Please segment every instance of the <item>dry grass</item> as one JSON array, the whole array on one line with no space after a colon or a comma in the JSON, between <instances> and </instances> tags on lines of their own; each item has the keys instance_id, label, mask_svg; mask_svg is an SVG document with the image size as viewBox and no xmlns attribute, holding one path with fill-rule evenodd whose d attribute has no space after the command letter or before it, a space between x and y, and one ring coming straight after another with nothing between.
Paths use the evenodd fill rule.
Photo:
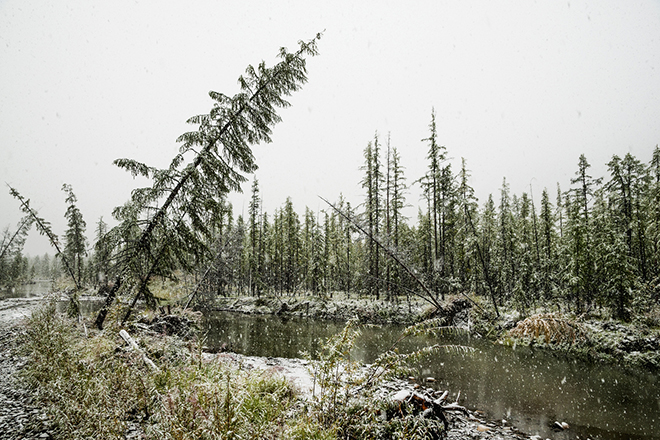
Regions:
<instances>
[{"instance_id":1,"label":"dry grass","mask_svg":"<svg viewBox=\"0 0 660 440\"><path fill-rule=\"evenodd\" d=\"M433 346L410 355L401 355L392 350L385 353L368 372L348 356L360 329L354 320L341 333L325 342L320 362L314 364L315 379L320 391L310 400L300 400L289 382L282 377L254 370L240 370L225 364L219 359L209 360L201 357L201 344L156 334L132 330L139 347L158 365L158 372L148 368L139 354L128 350L117 334L120 328L111 314L109 324L102 333L92 329L87 338L76 321L58 312L52 301L28 320L23 349L29 360L23 372L23 381L36 392L35 399L50 415L56 438L120 440L129 432L138 433L145 439L173 440L196 439L270 439L329 440L335 438L378 440L397 438L417 439L438 438L443 428L439 421L413 413L384 421L381 415L390 411L389 403L375 397L375 391L381 382L405 367L405 362L443 347ZM438 326L438 320L410 328L403 336L431 330Z\"/></svg>"},{"instance_id":2,"label":"dry grass","mask_svg":"<svg viewBox=\"0 0 660 440\"><path fill-rule=\"evenodd\" d=\"M521 338L529 338L535 340L543 339L544 342L557 344L566 343L572 344L576 342L586 340L586 333L580 324L573 320L567 319L557 314L535 314L518 323L516 327L510 331L510 335Z\"/></svg>"},{"instance_id":3,"label":"dry grass","mask_svg":"<svg viewBox=\"0 0 660 440\"><path fill-rule=\"evenodd\" d=\"M234 370L220 362L203 361L195 348L177 338L143 335L136 335L139 344L158 365L158 372L148 369L139 354L126 350L113 325L109 326L101 333L93 330L87 339L75 321L56 311L53 301L29 318L22 348L29 360L22 377L28 387L36 391L35 400L50 414L56 438L77 439L123 439L129 430L139 429L147 439L169 439L316 438L326 438L323 428L301 430L301 420L295 412L297 399L294 390L285 379L255 371Z\"/></svg>"}]
</instances>

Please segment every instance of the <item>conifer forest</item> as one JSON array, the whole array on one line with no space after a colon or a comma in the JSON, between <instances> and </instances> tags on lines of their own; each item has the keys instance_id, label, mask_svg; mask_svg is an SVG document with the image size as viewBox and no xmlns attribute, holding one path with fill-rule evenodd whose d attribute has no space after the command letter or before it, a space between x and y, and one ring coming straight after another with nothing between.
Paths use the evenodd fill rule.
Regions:
<instances>
[{"instance_id":1,"label":"conifer forest","mask_svg":"<svg viewBox=\"0 0 660 440\"><path fill-rule=\"evenodd\" d=\"M307 59L318 55L320 33L291 52L282 47L275 65L250 65L238 79L239 90L233 97L211 90L211 109L186 120L191 129L177 137L178 150L164 169L129 158L117 158L114 165L149 183L132 191L124 204L113 208L112 219L86 219L73 186L64 182L61 192L66 229L58 232L38 211L36 197L6 184L23 218L0 234L0 291L38 280L55 280L49 293L13 337L26 360L22 379L44 411L30 438L214 438L376 439L481 438L488 431L508 439L531 438L515 430L505 417L543 434L572 430L582 438L606 432L620 407L617 432L656 435L639 421L656 420L658 396L645 383L660 367L660 147L649 148L649 157L611 155L603 176L594 176L586 155L564 159L576 162L572 179L537 193L512 193L506 179L484 200L477 199L468 162L442 142L433 108L420 142L426 152L423 175L408 175L396 144L378 132L364 142L362 162L345 165L361 171L362 200L350 201L341 194L319 194L321 209L300 208L289 196L272 212L264 211L253 146L271 142L272 128L281 121L278 111L291 105L287 99L307 83ZM245 332L269 346L293 343L276 341L267 328L281 326L293 315L313 327L322 319L342 320L345 327L322 343L317 333L302 329L314 349L297 351L292 355L231 352ZM242 327L237 338L226 337L206 352L212 321L222 330L242 319L236 314L220 325L216 313L237 313L291 315ZM359 337L377 326L395 334L390 348L377 347L370 361L352 356ZM486 367L470 376L488 381L465 391L473 408L464 407L454 379L464 375L463 366ZM47 238L55 254L27 258L22 249L31 230ZM637 374L578 371L600 359L638 369ZM245 215L236 215L228 196L248 185L249 205ZM537 345L574 357L557 361L535 351ZM80 296L95 302L94 317L83 315ZM424 344L399 352L400 342L424 336ZM310 386L303 389L276 372L290 372ZM334 310L334 314L309 315L310 305ZM29 301L7 302L7 308L30 308ZM443 353L454 357L431 360L420 368L422 359ZM476 404L491 405L490 423ZM254 311L266 303L277 306L271 312ZM524 374L515 388L513 366ZM491 394L500 399L494 403L476 399ZM525 341L528 351L516 350L517 341ZM17 415L15 429L25 430ZM0 435L8 425L0 418ZM522 358L535 363L515 365Z\"/></svg>"},{"instance_id":2,"label":"conifer forest","mask_svg":"<svg viewBox=\"0 0 660 440\"><path fill-rule=\"evenodd\" d=\"M400 164L399 150L377 134L364 147L364 163L354 165L363 171L364 201L353 206L340 195L318 213L307 208L301 216L289 197L272 213L262 211L258 179L252 180L247 217L235 215L223 192L192 195L193 207L213 204L212 217L200 209L193 221L206 225L203 236L183 229L182 224L170 224L179 240L194 237L190 248L181 242L177 244L188 252L169 263L172 274L185 272L201 282L202 295L207 301L218 295L294 295L304 293L327 296L343 292L377 300L400 301L420 290L416 281L389 253L396 255L430 290L441 296L463 292L484 296L495 309L507 305L524 312L542 305L552 309L582 313L594 307L605 308L615 317L627 321L634 312L659 299L660 273L660 149L655 147L652 157L642 160L627 153L623 158L614 154L607 164L608 176L591 176L589 159L582 155L577 160L575 174L567 187L546 188L537 200L531 193L511 194L505 178L500 188L479 204L470 183L469 165L463 161L460 169L453 169L448 160L449 149L440 145L433 113L425 141L428 146L428 172L422 176L407 176ZM86 224L76 206L72 187L65 185L68 225L61 253L72 267L46 255L29 259L21 254L21 245L33 220L27 216L16 228L7 228L3 231L0 264L0 285L10 285L38 278L51 278L66 275L80 284L96 285L115 276L114 269L122 253L112 249L107 236L108 227L102 218L97 221L91 247L84 236ZM409 185L419 185L424 192L415 218L405 218L403 208L417 202L407 198ZM115 217L136 216L129 205L115 209ZM132 199L143 196L139 189Z\"/></svg>"}]
</instances>

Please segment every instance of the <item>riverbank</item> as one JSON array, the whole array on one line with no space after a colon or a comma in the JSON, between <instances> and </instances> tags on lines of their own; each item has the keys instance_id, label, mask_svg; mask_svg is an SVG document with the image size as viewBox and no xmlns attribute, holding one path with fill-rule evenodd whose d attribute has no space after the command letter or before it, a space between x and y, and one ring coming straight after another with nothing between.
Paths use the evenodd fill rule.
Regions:
<instances>
[{"instance_id":1,"label":"riverbank","mask_svg":"<svg viewBox=\"0 0 660 440\"><path fill-rule=\"evenodd\" d=\"M247 356L235 353L221 353L217 354L205 353L204 358L208 361L219 359L241 369L265 371L282 375L293 385L303 399L312 399L315 391L315 382L310 372L313 364L309 360L272 357ZM454 401L455 410L446 413L450 428L446 433L446 439L454 440L465 439L485 439L518 440L539 438L524 434L504 420L493 421L485 418L483 411L472 411L459 405ZM445 395L444 391L427 388L413 380L391 380L382 384L376 393L379 399L397 400L397 395L411 395L416 394L425 396L429 400Z\"/></svg>"},{"instance_id":2,"label":"riverbank","mask_svg":"<svg viewBox=\"0 0 660 440\"><path fill-rule=\"evenodd\" d=\"M578 317L570 313L549 313L543 310L538 310L525 316L515 311L504 311L498 320L489 320L471 310L473 326L472 331L481 334L498 343L511 346L526 345L540 349L571 359L579 359L592 363L604 363L628 369L637 369L656 373L660 371L660 323L654 319L648 319L643 316L629 322L622 322L597 313Z\"/></svg>"},{"instance_id":3,"label":"riverbank","mask_svg":"<svg viewBox=\"0 0 660 440\"><path fill-rule=\"evenodd\" d=\"M596 414L583 414L574 416L568 413L564 413L565 409L578 410L583 399L581 395L576 394L577 400L571 401L567 395L563 395L559 398L555 398L557 393L563 393L562 389L567 378L561 379L564 375L568 376L568 387L573 383L582 384L588 389L593 387L593 391L600 387L603 376L607 384L603 387L613 387L612 392L617 391L616 395L625 402L630 402L622 409L631 412L637 412L640 408L631 406L630 400L619 392L622 389L642 390L637 383L628 388L630 382L623 380L619 375L619 386L612 377L610 381L607 376L601 375L606 373L596 373L597 383L584 383L585 377L588 382L592 375L588 374L577 381L568 375L569 371L543 377L539 377L536 368L542 368L545 372L545 366L553 364L551 356L540 356L541 360L539 366L524 367L529 374L524 377L524 382L529 382L529 388L543 394L548 399L547 388L557 387L556 392L552 394L552 399L558 402L553 409L551 404L544 410L533 415L534 420L538 420L534 426L527 421L522 419L518 414L509 416L506 411L498 413L498 410L493 411L490 403L482 405L476 395L477 389L467 390L464 385L452 385L452 377L458 377L464 374L461 366L461 370L452 369L449 364L432 373L439 380L433 385L434 393L438 393L449 388L452 401L455 397L455 392L462 388L462 397L459 403L468 405L473 409L469 414L481 420L474 420L467 414L449 414L450 430L448 434L450 439L453 431L474 438L488 438L484 432L490 432L494 437L499 436L504 439L511 438L527 438L512 429L508 429L510 423L532 433L542 433L544 438L573 439L578 432L582 439L585 432L585 426L589 426L590 422L598 426L606 426L604 421ZM235 375L252 374L263 372L266 376L285 376L295 395L302 399L305 392L298 380L303 377L299 372L304 372L309 365L298 359L289 359L285 361L276 358L256 357L245 357L231 353L223 353L216 355L203 353L203 344L196 342L194 337L186 341L180 337L165 337L164 334L170 333L172 328L176 329L185 330L185 325L178 324L180 315L166 315L150 312L136 314L135 319L126 329L137 340L139 345L160 369L164 364L169 371L178 371L182 365L188 365L192 370L196 370L200 365L204 366L211 365L228 367L225 371L231 371L231 377ZM109 358L116 362L120 361L121 365L133 363L133 367L138 366L140 377L144 378L149 372L144 370L145 366L140 359L135 357L126 351L126 345L118 335L118 328L111 326L102 333L97 332L91 328L89 319L86 324L89 331L89 338L83 338L84 328L74 322L70 323L73 327L76 338L81 338L74 345L83 352L90 350L98 350L100 345L103 349L101 358L81 359L80 362L87 368L95 362L108 362ZM496 373L499 367L510 366L520 361L521 355L526 356L527 350L515 349L515 345L520 343L513 339L507 339L504 335L524 321L520 316L511 316L511 312L504 312L500 320L490 324L496 334L503 345L511 343L513 350L503 347L497 352L494 361L492 355L484 359L482 354L478 359L473 359L478 363L488 359L488 376L491 377L492 388L490 384L484 385L498 392L499 387L505 387L501 390L506 392L508 375ZM452 324L458 324L471 331L472 335L482 334L481 345L493 346L489 340L495 340L492 334L488 335L484 331L485 327L480 324L477 306L470 309L462 308L460 298L450 298L442 310L446 311L450 309L449 305L452 304L456 307L454 311L461 310L454 314L451 320ZM17 320L28 315L33 306L38 305L39 301L14 299L10 301L0 301L0 316L13 316ZM288 324L308 321L313 328L319 327L320 321L312 319L287 319L286 316L301 316L299 315L287 315L283 312L279 315L282 319L275 317L273 321L260 316L246 316L250 314L257 315L257 312L249 312L250 308L248 306L244 311L246 319L266 323L262 326L268 326L272 328L280 323ZM53 411L45 411L42 406L30 407L32 400L26 400L25 407L30 409L18 411L10 418L15 419L26 413L28 418L23 415L19 421L24 424L26 419L33 423L44 423L39 418L30 416L30 412L35 409L39 410L37 416L44 414L51 414ZM352 307L361 306L358 302L319 306L318 310L324 311L326 318L328 310L341 310L343 314ZM134 420L134 416L126 416L131 423L123 434L139 435L145 431L142 424L142 420ZM554 434L550 428L556 421L568 421L572 427L567 431ZM49 429L27 433L31 437L0 437L1 438L35 438L34 435L50 435L53 431ZM571 361L567 364L573 365L574 356L556 349L553 351L544 349L543 351L557 353L557 357L565 356ZM472 370L471 363L462 365L474 378L482 375L477 368ZM291 380L286 371L293 366L297 379ZM286 300L287 306L291 305L292 313L301 313L301 309L296 311L296 305ZM331 327L342 328L344 320L340 318L336 324L332 324ZM238 315L229 314L230 320L241 322L244 318L238 319ZM241 300L236 303L237 298L230 298L235 304L250 304ZM68 375L60 382L68 384L72 378ZM611 331L618 334L624 330L614 327ZM396 395L396 389L389 390L389 397ZM398 390L409 389L412 384L406 384ZM534 398L527 396L525 400L534 404ZM23 371L25 366L19 362L16 367ZM231 356L238 362L229 362L226 356ZM579 364L581 369L590 369L589 365ZM428 307L425 311L422 303L420 309L428 316ZM486 409L489 415L476 411L479 409ZM565 316L554 316L560 320L569 319ZM533 347L540 347L542 342L534 342ZM310 303L310 312L316 309L316 306ZM258 314L263 314L268 308L261 308ZM20 359L22 355L15 351L16 359ZM288 411L297 411L295 404ZM603 436L603 438L624 438L613 436ZM265 332L268 338L273 337L272 333ZM241 327L241 331L245 333L248 327ZM316 340L324 340L326 336L319 338L317 334ZM203 361L201 364L195 362L201 357ZM600 393L600 397L607 398L607 394ZM297 298L302 304L307 299ZM371 315L380 316L388 316L382 313ZM515 396L518 400L522 397L522 393ZM533 357L537 358L541 353L537 352ZM542 430L538 429L539 425L547 428ZM186 364L178 364L179 361L189 362ZM658 417L655 412L649 417ZM19 430L19 425L10 425ZM366 407L370 407L374 403L371 401ZM420 383L423 390L426 383ZM608 408L608 415L612 407L611 404ZM250 351L254 353L261 353L261 351ZM465 438L457 434L456 438ZM116 323L116 318L109 320ZM106 407L113 407L110 403ZM259 307L266 306L262 303ZM180 335L185 336L185 331ZM592 429L589 433L596 432ZM277 304L274 300L271 304ZM626 328L625 324L619 324ZM496 362L499 356L500 362ZM305 380L309 381L309 375ZM508 421L502 422L502 418ZM504 437L505 434L512 437ZM378 305L379 309L384 306ZM610 327L608 323L606 330ZM430 373L419 373L428 375ZM397 325L392 328L399 328ZM652 404L655 406L655 399ZM368 315L363 313L363 317ZM421 314L417 319L421 319ZM297 355L292 353L292 357ZM163 395L159 389L159 394ZM330 334L334 334L337 330Z\"/></svg>"},{"instance_id":4,"label":"riverbank","mask_svg":"<svg viewBox=\"0 0 660 440\"><path fill-rule=\"evenodd\" d=\"M467 311L471 306L470 302L462 297L452 297L442 303L442 308L438 309L429 303L415 297L409 301L401 300L394 302L347 296L343 294L335 294L332 298L328 297L308 296L269 296L253 297L249 296L227 297L218 297L212 305L207 306L207 310L214 311L227 311L246 314L270 314L282 316L329 320L345 322L351 319L358 319L360 323L377 324L412 324L431 317L438 318L445 317L447 325L452 325L462 328L467 328L469 324Z\"/></svg>"},{"instance_id":5,"label":"riverbank","mask_svg":"<svg viewBox=\"0 0 660 440\"><path fill-rule=\"evenodd\" d=\"M89 329L88 337L83 336L82 327L72 321L55 317L52 322L55 332L48 335L56 341L41 340L44 349L61 349L63 357L82 356L72 364L53 365L58 356L26 356L17 343L28 341L26 331L34 336L34 321L25 327L25 318L39 308L41 300L0 301L0 400L3 409L0 415L0 439L66 438L76 427L63 428L63 419L79 420L114 417L123 414L126 419L121 422L122 428L113 428L118 437L106 436L106 438L125 438L154 437L155 410L160 404L148 409L141 407L139 403L131 409L131 399L120 400L129 408L108 408L103 392L91 393L98 405L82 402L72 407L72 402L57 402L57 398L65 399L67 394L89 384L76 376L83 372L68 368L82 361L86 369L95 371L94 377L102 381L104 365L109 362L121 364L129 371L139 372L139 382L143 388L152 378L155 382L157 401L167 402L167 396L173 398L184 392L192 384L179 385L175 394L162 384L163 377L180 370L206 372L219 368L228 379L242 377L246 384L259 383L268 378L284 377L295 398L286 409L287 417L301 417L300 409L311 404L293 403L299 399L310 401L311 385L314 381L309 370L309 360L254 357L227 353L213 354L200 352L193 339L184 340L176 336L165 336L163 331L156 333L154 325L169 321L162 317L153 316L130 327L130 332L146 355L153 360L160 373L151 372L141 360L130 352L114 330L108 329L102 333ZM506 440L530 438L503 423L484 420L482 413L466 411L465 413L447 413L450 428L446 438L500 438ZM27 367L30 380L44 380L63 369L65 373L59 380L72 390L53 394L49 389L53 384L47 381L36 388L26 387L26 381L16 379ZM404 390L420 392L432 392L405 382L389 382L380 391L381 395L390 398ZM290 435L279 427L281 438L312 438L306 436ZM117 387L130 379L125 376L112 379ZM304 428L303 419L294 431L298 432ZM113 414L89 413L88 411L109 411ZM318 430L319 426L312 423L309 427ZM287 396L289 391L277 388ZM52 319L42 316L39 321Z\"/></svg>"},{"instance_id":6,"label":"riverbank","mask_svg":"<svg viewBox=\"0 0 660 440\"><path fill-rule=\"evenodd\" d=\"M472 336L483 337L505 345L529 345L571 358L577 358L592 362L603 362L628 368L638 368L654 372L660 371L660 320L643 316L627 324L595 313L588 316L577 317L568 313L545 313L540 309L526 316L512 310L502 309L499 317L495 318L494 313L483 312L489 307L478 298L467 299L462 296L450 296L442 303L442 308L437 310L427 302L415 298L410 301L391 302L352 297L336 294L332 299L308 296L290 297L218 297L210 309L214 311L227 311L245 314L268 314L289 317L301 317L345 322L356 317L361 323L380 324L411 324L430 317L444 318L447 324L469 332Z\"/></svg>"}]
</instances>

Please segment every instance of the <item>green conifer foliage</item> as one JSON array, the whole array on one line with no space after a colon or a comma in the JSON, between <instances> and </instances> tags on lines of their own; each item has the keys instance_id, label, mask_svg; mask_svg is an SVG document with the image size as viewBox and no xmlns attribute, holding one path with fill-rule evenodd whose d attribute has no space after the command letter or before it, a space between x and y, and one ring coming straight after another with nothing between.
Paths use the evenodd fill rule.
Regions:
<instances>
[{"instance_id":1,"label":"green conifer foliage","mask_svg":"<svg viewBox=\"0 0 660 440\"><path fill-rule=\"evenodd\" d=\"M22 274L17 274L12 269L12 261L21 256L22 250L28 233L32 225L32 219L29 215L21 219L18 224L15 231L11 232L9 227L5 228L0 239L0 286L7 285L12 285L16 283Z\"/></svg>"},{"instance_id":2,"label":"green conifer foliage","mask_svg":"<svg viewBox=\"0 0 660 440\"><path fill-rule=\"evenodd\" d=\"M84 258L87 254L87 240L85 236L86 224L81 213L76 204L78 199L73 192L71 185L65 184L61 188L67 196L65 201L68 205L65 215L68 228L65 232L65 239L64 254L72 266L75 277L74 281L78 287L82 285L83 275Z\"/></svg>"},{"instance_id":3,"label":"green conifer foliage","mask_svg":"<svg viewBox=\"0 0 660 440\"><path fill-rule=\"evenodd\" d=\"M232 97L211 90L209 94L214 103L209 113L192 117L187 122L197 126L196 130L185 133L176 140L182 145L168 168L160 169L129 159L117 159L114 164L136 175L141 175L153 181L151 186L134 190L130 200L112 213L121 223L109 232L115 245L118 277L116 284L122 284L137 291L133 304L142 295L151 307L157 303L149 288L149 282L154 275L172 277L176 268L191 272L196 264L207 259L212 252L208 245L212 240L212 225L223 210L219 195L239 190L246 179L244 173L253 173L257 167L251 148L254 144L271 141L271 128L281 120L276 110L290 105L285 98L298 89L306 82L306 57L316 55L319 36L308 42L300 42L300 48L293 54L282 48L279 53L280 63L268 68L263 61L256 67L248 66L244 75L239 77L240 92ZM96 325L101 327L103 320L99 318Z\"/></svg>"}]
</instances>

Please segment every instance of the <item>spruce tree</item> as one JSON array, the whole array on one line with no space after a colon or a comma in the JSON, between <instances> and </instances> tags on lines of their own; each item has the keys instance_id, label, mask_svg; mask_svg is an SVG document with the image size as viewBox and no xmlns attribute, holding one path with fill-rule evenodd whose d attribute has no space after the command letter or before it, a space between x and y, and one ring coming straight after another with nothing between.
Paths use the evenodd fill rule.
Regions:
<instances>
[{"instance_id":1,"label":"spruce tree","mask_svg":"<svg viewBox=\"0 0 660 440\"><path fill-rule=\"evenodd\" d=\"M282 229L283 227L283 269L284 287L287 292L293 293L298 283L299 274L300 242L300 220L293 207L292 199L288 197L285 202L284 208L282 212L283 220Z\"/></svg>"},{"instance_id":2,"label":"spruce tree","mask_svg":"<svg viewBox=\"0 0 660 440\"><path fill-rule=\"evenodd\" d=\"M601 178L594 178L588 174L588 170L591 166L588 162L584 154L580 154L578 165L575 178L571 179L571 184L576 186L569 191L572 195L570 205L567 201L567 210L573 215L568 217L571 222L571 234L574 277L577 282L573 282L573 292L577 310L582 312L583 306L590 305L595 293L594 286L594 253L591 240L592 226L590 222L590 201L601 182Z\"/></svg>"},{"instance_id":3,"label":"spruce tree","mask_svg":"<svg viewBox=\"0 0 660 440\"><path fill-rule=\"evenodd\" d=\"M251 192L252 193L248 209L249 213L249 269L250 291L253 296L259 296L259 290L261 270L260 262L261 258L260 252L261 230L261 201L259 197L259 192L258 181L255 176L253 182Z\"/></svg>"},{"instance_id":4,"label":"spruce tree","mask_svg":"<svg viewBox=\"0 0 660 440\"><path fill-rule=\"evenodd\" d=\"M549 200L549 195L547 189L543 189L541 200L540 225L540 255L541 289L546 300L554 300L554 296L552 293L552 284L553 274L556 269L554 258L556 253L555 244L557 240L555 229L555 219L553 213L553 208Z\"/></svg>"},{"instance_id":5,"label":"spruce tree","mask_svg":"<svg viewBox=\"0 0 660 440\"><path fill-rule=\"evenodd\" d=\"M85 236L86 224L80 211L76 204L78 199L73 192L71 185L63 184L62 190L67 195L66 202L68 205L65 215L68 228L65 232L65 240L64 253L70 263L75 274L74 282L78 286L82 286L84 258L87 254L87 240Z\"/></svg>"},{"instance_id":6,"label":"spruce tree","mask_svg":"<svg viewBox=\"0 0 660 440\"><path fill-rule=\"evenodd\" d=\"M9 227L5 228L0 239L0 286L5 285L11 285L16 283L15 274L12 270L12 262L16 257L21 255L26 238L32 225L33 220L30 216L26 216L19 221L15 231L11 232Z\"/></svg>"},{"instance_id":7,"label":"spruce tree","mask_svg":"<svg viewBox=\"0 0 660 440\"><path fill-rule=\"evenodd\" d=\"M626 321L630 318L629 309L632 299L632 291L635 280L635 270L633 259L628 250L627 235L621 229L618 213L611 209L605 195L606 191L600 190L595 193L591 219L592 225L590 241L593 247L594 269L591 278L595 293L594 300L601 304L609 307L614 317Z\"/></svg>"},{"instance_id":8,"label":"spruce tree","mask_svg":"<svg viewBox=\"0 0 660 440\"><path fill-rule=\"evenodd\" d=\"M374 137L374 141L368 143L364 151L364 164L361 168L365 173L362 183L363 188L366 190L365 209L364 215L368 234L379 239L380 234L381 210L381 190L384 177L381 170L380 153L380 146L377 132ZM367 294L374 296L377 301L380 297L380 252L378 247L373 240L369 240L367 244L367 278L366 282L367 290Z\"/></svg>"},{"instance_id":9,"label":"spruce tree","mask_svg":"<svg viewBox=\"0 0 660 440\"><path fill-rule=\"evenodd\" d=\"M476 267L480 264L478 260L478 252L476 251L477 241L476 228L473 223L478 219L477 214L478 205L474 190L469 184L470 174L466 165L466 160L462 157L462 162L461 169L458 176L459 182L457 190L459 197L457 202L458 206L456 210L456 239L453 252L455 256L461 288L468 291L474 291Z\"/></svg>"},{"instance_id":10,"label":"spruce tree","mask_svg":"<svg viewBox=\"0 0 660 440\"><path fill-rule=\"evenodd\" d=\"M499 284L504 290L500 293L508 298L514 290L516 277L515 271L516 269L514 251L514 241L513 232L514 234L512 207L512 198L510 192L510 188L506 181L504 177L500 193L500 202L498 216L498 225L497 256L500 278Z\"/></svg>"},{"instance_id":11,"label":"spruce tree","mask_svg":"<svg viewBox=\"0 0 660 440\"><path fill-rule=\"evenodd\" d=\"M299 50L292 54L283 48L279 51L280 63L268 68L263 61L257 67L249 66L238 81L241 91L232 97L213 91L208 94L214 102L211 112L189 118L188 123L196 125L197 129L179 136L181 147L168 168L158 169L130 159L118 159L114 163L135 175L140 175L152 180L152 186L134 190L130 201L113 212L120 224L110 231L116 245L116 260L119 267L116 283L137 291L128 313L142 295L152 307L157 303L148 286L153 276L173 277L176 269L192 271L196 262L205 259L212 253L208 246L212 233L208 220L220 215L222 208L218 195L241 190L241 185L246 179L243 173L253 173L257 167L251 148L254 144L271 141L271 128L281 120L276 110L290 105L285 98L298 89L306 82L306 56L317 55L316 44L321 35L317 35L312 41L300 43ZM101 327L108 309L104 307L98 317L96 326ZM111 303L114 296L110 295L107 302Z\"/></svg>"},{"instance_id":12,"label":"spruce tree","mask_svg":"<svg viewBox=\"0 0 660 440\"><path fill-rule=\"evenodd\" d=\"M615 154L607 165L612 178L605 184L605 190L608 191L611 209L616 218L619 232L624 234L628 257L632 259L639 275L643 281L648 281L648 256L646 235L648 218L644 198L650 183L650 176L642 163L628 152L622 160Z\"/></svg>"},{"instance_id":13,"label":"spruce tree","mask_svg":"<svg viewBox=\"0 0 660 440\"><path fill-rule=\"evenodd\" d=\"M441 291L443 300L448 286L447 278L454 276L454 263L453 246L455 238L456 204L456 197L451 166L447 161L447 147L438 144L437 137L437 129L434 109L432 109L431 120L429 125L430 135L421 141L428 142L428 148L427 159L429 163L426 175L418 180L422 185L427 202L428 214L431 224L431 236L432 242L431 251L432 289Z\"/></svg>"},{"instance_id":14,"label":"spruce tree","mask_svg":"<svg viewBox=\"0 0 660 440\"><path fill-rule=\"evenodd\" d=\"M388 141L387 182L386 187L387 191L386 216L386 233L388 245L392 246L394 250L400 251L402 229L402 225L405 223L406 219L402 212L406 204L405 195L407 191L403 169L400 163L400 156L396 147L390 147L389 136ZM400 293L402 281L401 267L391 259L386 259L387 271L388 292L391 292L390 300L397 297Z\"/></svg>"},{"instance_id":15,"label":"spruce tree","mask_svg":"<svg viewBox=\"0 0 660 440\"><path fill-rule=\"evenodd\" d=\"M61 260L67 273L76 285L76 289L80 288L72 264L68 259L61 247L58 236L53 231L50 222L39 216L38 212L30 206L30 200L24 197L14 188L8 185L11 195L19 201L21 205L20 209L29 217L39 233L47 237L51 245L55 248L56 252L53 266L52 277L54 279L58 278L61 273L61 268L58 259Z\"/></svg>"},{"instance_id":16,"label":"spruce tree","mask_svg":"<svg viewBox=\"0 0 660 440\"><path fill-rule=\"evenodd\" d=\"M649 173L650 177L649 188L646 198L646 204L648 208L648 218L647 236L650 255L649 258L650 278L656 281L660 281L660 149L657 145L653 152L651 161L649 165Z\"/></svg>"},{"instance_id":17,"label":"spruce tree","mask_svg":"<svg viewBox=\"0 0 660 440\"><path fill-rule=\"evenodd\" d=\"M111 245L105 238L108 231L108 226L101 216L97 223L95 231L95 238L93 262L94 264L95 280L94 282L98 285L106 285L110 276L111 256L112 252Z\"/></svg>"}]
</instances>

